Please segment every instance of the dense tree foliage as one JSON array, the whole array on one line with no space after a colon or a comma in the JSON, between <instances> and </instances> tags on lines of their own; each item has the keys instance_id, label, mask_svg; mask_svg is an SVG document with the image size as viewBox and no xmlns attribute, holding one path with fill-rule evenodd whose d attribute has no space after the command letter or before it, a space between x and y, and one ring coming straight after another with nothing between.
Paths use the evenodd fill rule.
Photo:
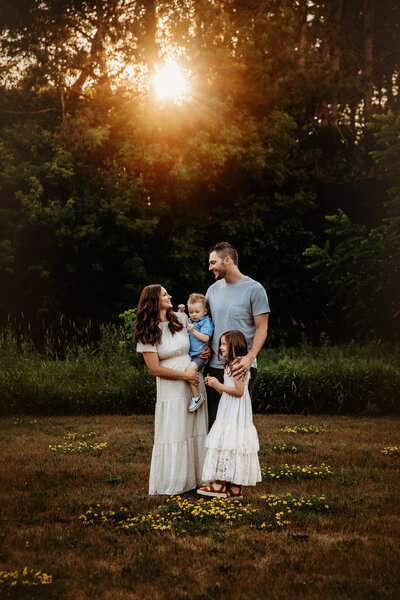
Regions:
<instances>
[{"instance_id":1,"label":"dense tree foliage","mask_svg":"<svg viewBox=\"0 0 400 600\"><path fill-rule=\"evenodd\" d=\"M337 339L359 335L398 336L398 302L393 295L398 289L399 242L398 185L395 174L399 164L398 93L400 8L394 0L317 1L302 0L228 1L196 0L2 0L0 24L0 270L0 320L22 312L30 322L57 320L62 314L78 320L116 320L121 311L136 304L142 286L154 281L165 284L179 303L192 291L205 291L212 280L207 271L207 249L222 238L232 242L241 254L241 270L262 282L269 293L273 314L270 337L277 342L296 340L302 332L316 340L324 330ZM187 97L177 102L157 99L150 78L168 55L174 57L187 72L190 85ZM333 215L331 229L325 234L325 215ZM310 257L318 269L309 269Z\"/></svg>"},{"instance_id":2,"label":"dense tree foliage","mask_svg":"<svg viewBox=\"0 0 400 600\"><path fill-rule=\"evenodd\" d=\"M332 246L330 238L326 241L324 249L314 245L306 250L305 255L312 260L310 267L318 271L318 278L328 283L332 295L331 306L336 307L340 306L347 317L351 319L355 331L362 335L384 335L388 338L397 337L400 331L400 144L400 115L396 119L391 111L386 115L378 116L370 126L375 133L379 149L371 153L377 164L384 180L391 184L388 194L388 199L384 204L385 213L381 223L374 227L352 223L348 216L339 208L337 214L325 217L332 226L325 231L328 235L339 238L340 242Z\"/></svg>"}]
</instances>

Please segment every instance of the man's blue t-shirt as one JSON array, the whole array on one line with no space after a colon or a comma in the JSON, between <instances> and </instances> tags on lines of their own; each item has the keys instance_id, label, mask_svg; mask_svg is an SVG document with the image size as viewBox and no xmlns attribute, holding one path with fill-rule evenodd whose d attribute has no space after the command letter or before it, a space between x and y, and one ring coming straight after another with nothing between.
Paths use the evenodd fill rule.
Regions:
<instances>
[{"instance_id":1,"label":"man's blue t-shirt","mask_svg":"<svg viewBox=\"0 0 400 600\"><path fill-rule=\"evenodd\" d=\"M266 292L262 285L246 275L242 280L234 284L227 284L225 279L218 280L210 286L206 294L215 328L215 333L211 345L213 351L210 363L211 368L224 368L224 362L218 358L218 346L221 335L230 330L241 330L245 337L249 349L252 345L256 329L254 321L254 317L261 314L270 313L270 309ZM256 360L252 366L257 366Z\"/></svg>"},{"instance_id":2,"label":"man's blue t-shirt","mask_svg":"<svg viewBox=\"0 0 400 600\"><path fill-rule=\"evenodd\" d=\"M209 335L211 339L214 329L213 323L211 319L207 314L198 321L194 322L189 319L189 320L194 326L197 331L203 334ZM201 353L208 344L197 339L194 334L189 331L188 330L190 342L190 350L189 352L190 356L196 356Z\"/></svg>"}]
</instances>

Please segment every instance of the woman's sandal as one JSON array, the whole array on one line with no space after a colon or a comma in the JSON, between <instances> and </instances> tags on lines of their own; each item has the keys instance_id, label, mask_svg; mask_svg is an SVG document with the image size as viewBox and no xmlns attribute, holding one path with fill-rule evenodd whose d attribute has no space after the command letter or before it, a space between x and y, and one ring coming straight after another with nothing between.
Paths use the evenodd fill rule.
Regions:
<instances>
[{"instance_id":1,"label":"woman's sandal","mask_svg":"<svg viewBox=\"0 0 400 600\"><path fill-rule=\"evenodd\" d=\"M244 498L243 497L242 487L238 485L233 485L227 490L226 496L228 499L232 499L236 500Z\"/></svg>"},{"instance_id":2,"label":"woman's sandal","mask_svg":"<svg viewBox=\"0 0 400 600\"><path fill-rule=\"evenodd\" d=\"M214 482L207 486L197 489L197 494L212 497L217 497L226 498L227 496L226 489L226 485L224 484Z\"/></svg>"}]
</instances>

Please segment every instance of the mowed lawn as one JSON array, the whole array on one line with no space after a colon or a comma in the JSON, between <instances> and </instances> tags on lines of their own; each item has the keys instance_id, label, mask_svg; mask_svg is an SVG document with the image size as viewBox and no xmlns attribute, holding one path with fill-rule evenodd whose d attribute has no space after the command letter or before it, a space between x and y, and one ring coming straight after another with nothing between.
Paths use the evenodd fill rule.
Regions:
<instances>
[{"instance_id":1,"label":"mowed lawn","mask_svg":"<svg viewBox=\"0 0 400 600\"><path fill-rule=\"evenodd\" d=\"M400 597L400 501L399 458L381 453L385 447L400 445L400 418L305 417L296 415L255 415L261 445L260 460L262 466L293 465L329 466L332 473L323 478L297 481L276 477L245 490L244 506L257 512L243 521L209 522L199 533L180 530L125 531L114 522L85 525L80 517L93 505L100 511L118 511L125 506L132 515L156 512L166 499L146 495L153 434L153 418L149 416L114 416L1 419L0 424L1 493L0 570L18 572L17 585L0 584L0 596L63 599L193 599L202 600L218 598L281 599L394 599ZM325 498L323 509L285 513L281 520L290 522L276 528L263 525L257 515L274 515L283 501L278 501L276 509L266 507L268 495L285 496L289 492L304 498ZM48 447L79 442L91 444L108 444L96 453L60 453ZM24 566L34 570L25 580L40 571L52 576L52 582L35 586L20 583ZM281 428L300 424L326 426L325 431L317 434L284 433ZM273 446L287 443L297 445L298 453L277 452ZM189 503L198 502L197 494L184 494Z\"/></svg>"}]
</instances>

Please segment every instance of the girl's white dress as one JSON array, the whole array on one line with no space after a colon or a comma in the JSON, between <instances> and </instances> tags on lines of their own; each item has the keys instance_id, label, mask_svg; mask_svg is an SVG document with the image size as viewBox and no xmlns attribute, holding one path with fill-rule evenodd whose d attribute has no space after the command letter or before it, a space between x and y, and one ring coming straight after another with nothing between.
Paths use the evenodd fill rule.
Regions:
<instances>
[{"instance_id":1,"label":"girl's white dress","mask_svg":"<svg viewBox=\"0 0 400 600\"><path fill-rule=\"evenodd\" d=\"M149 482L149 494L179 494L197 487L203 482L201 477L205 454L205 440L207 436L208 421L206 401L197 411L190 413L188 409L191 397L190 385L185 381L172 380L156 377L157 392L155 412L155 430ZM168 327L168 322L161 322L162 337L160 343L155 345L137 343L137 352L158 352L161 366L184 372L191 361L189 354L189 339L187 331L187 315L183 313L175 313L185 326L182 330L172 335ZM205 395L204 382L200 373L200 389Z\"/></svg>"},{"instance_id":2,"label":"girl's white dress","mask_svg":"<svg viewBox=\"0 0 400 600\"><path fill-rule=\"evenodd\" d=\"M248 389L248 384L250 373L246 377L243 396L239 398L232 396L225 392L221 396L215 421L206 439L207 452L204 464L202 476L204 481L222 480L241 485L254 485L261 480L261 471L258 456L259 444L257 432L253 423L251 401ZM225 367L224 376L224 385L234 387L234 378L230 376Z\"/></svg>"}]
</instances>

